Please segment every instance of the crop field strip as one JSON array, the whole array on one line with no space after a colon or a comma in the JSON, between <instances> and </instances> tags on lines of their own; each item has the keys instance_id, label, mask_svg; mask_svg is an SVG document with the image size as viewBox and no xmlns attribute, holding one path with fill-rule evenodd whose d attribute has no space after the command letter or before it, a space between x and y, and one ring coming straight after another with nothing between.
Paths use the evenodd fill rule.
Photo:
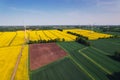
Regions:
<instances>
[{"instance_id":1,"label":"crop field strip","mask_svg":"<svg viewBox=\"0 0 120 80\"><path fill-rule=\"evenodd\" d=\"M59 34L58 35L64 36L62 37L66 40L64 41L73 41L74 39L73 38L69 36L69 34L64 33L60 31L56 30L55 32ZM61 37L60 36L60 38L61 38Z\"/></svg>"},{"instance_id":2,"label":"crop field strip","mask_svg":"<svg viewBox=\"0 0 120 80\"><path fill-rule=\"evenodd\" d=\"M19 53L17 60L16 61L16 65L15 63L14 69L12 73L11 78L10 80L14 80L14 78L16 74L16 72L18 68L19 63L21 59L23 48L24 50L24 45L22 45L22 46Z\"/></svg>"},{"instance_id":3,"label":"crop field strip","mask_svg":"<svg viewBox=\"0 0 120 80\"><path fill-rule=\"evenodd\" d=\"M49 39L41 30L36 32L38 33L36 34L40 35L42 41L43 40L49 40Z\"/></svg>"},{"instance_id":4,"label":"crop field strip","mask_svg":"<svg viewBox=\"0 0 120 80\"><path fill-rule=\"evenodd\" d=\"M120 49L120 45L116 45L118 44L119 44L119 43L112 40L103 39L105 40L100 39L102 40L91 41L91 44L92 46L100 51L100 50L106 53L108 53L108 55L113 55L115 51L119 50ZM102 43L102 44L101 45L101 43ZM113 43L114 43L114 44L113 45ZM116 44L115 45L115 43L116 43Z\"/></svg>"},{"instance_id":5,"label":"crop field strip","mask_svg":"<svg viewBox=\"0 0 120 80\"><path fill-rule=\"evenodd\" d=\"M0 60L0 65L3 65L1 66L0 67L0 80L10 80L12 73L14 67L19 53L21 46L16 46L18 47L15 46L10 47L0 48L0 57L1 55ZM16 50L16 52L13 51ZM3 53L4 53L4 54L3 55Z\"/></svg>"},{"instance_id":6,"label":"crop field strip","mask_svg":"<svg viewBox=\"0 0 120 80\"><path fill-rule=\"evenodd\" d=\"M82 66L84 66L82 67L86 69L84 70L87 70L90 75L91 73L91 77L92 75L95 79L100 80L104 80L102 79L107 80L109 79L105 76L109 73L106 72L95 64L81 54L77 51L76 50L76 49L73 49L76 47L74 46L73 45L77 45L75 44L71 45L68 43L59 43L59 45L61 45L65 50L66 48L67 52L68 50L71 56L76 62ZM112 70L112 69L114 70L110 72L116 71L119 70L119 63L116 62L117 63L114 63L115 62L111 60L111 59L108 58L104 60L106 60L106 62L108 62L112 61L112 63L108 63L110 66L111 64L111 67L107 68L107 66L105 67L105 65L103 66L103 64L99 63L99 65L101 65L105 68L109 69L107 70ZM105 56L105 55L101 53L102 55L103 59L104 58L107 58L105 57L103 57L104 56ZM79 47L80 49L80 45L77 47L76 48L78 48ZM99 59L96 61L100 60L101 56L100 59L98 56ZM93 54L91 53L91 55L95 55ZM113 65L115 66L113 66L112 68L112 64ZM93 56L92 59L94 59ZM72 46L73 46L74 47L70 47ZM89 52L88 54L90 55ZM87 51L86 49L85 51ZM113 69L114 67L115 69ZM97 53L96 54L97 56ZM117 64L115 65L114 64Z\"/></svg>"},{"instance_id":7,"label":"crop field strip","mask_svg":"<svg viewBox=\"0 0 120 80\"><path fill-rule=\"evenodd\" d=\"M100 38L107 38L111 36L112 36L112 35L100 33L95 32L90 30L76 29L69 29L67 30L67 29L63 31L67 33L67 31L68 31L79 34L83 36L88 38L90 40L96 40Z\"/></svg>"},{"instance_id":8,"label":"crop field strip","mask_svg":"<svg viewBox=\"0 0 120 80\"><path fill-rule=\"evenodd\" d=\"M96 51L95 50L91 48L87 48L86 50L82 50L83 53L84 51L84 54L88 56L99 64L100 64L105 68L109 70L111 72L115 72L120 71L120 63L113 60L106 56L100 52ZM104 63L104 61L105 61L105 62Z\"/></svg>"},{"instance_id":9,"label":"crop field strip","mask_svg":"<svg viewBox=\"0 0 120 80\"><path fill-rule=\"evenodd\" d=\"M94 41L90 41L91 45L91 47L86 47L82 45L75 42L72 42L73 41L75 40L76 36L71 35L66 33L65 31L51 30L42 30L34 31L28 30L26 35L27 39L33 40L47 40L59 38L62 41L64 37L65 41L71 41L71 42L57 42L57 44L65 50L69 55L62 60L60 58L60 61L56 61L51 64L46 65L42 67L41 68L31 72L30 74L32 78L31 80L37 79L34 77L36 76L38 80L39 79L44 80L44 79L54 80L58 79L61 80L80 80L78 79L87 80L109 80L107 76L105 75L111 74L114 72L120 72L119 66L120 68L120 63L111 59L111 58L107 56L112 55L113 55L115 51L119 50L120 48L120 42L117 38L116 40L110 39L102 39ZM21 47L21 45L25 43L25 35L24 31L18 31L14 32L0 32L0 66L1 70L0 71L0 80L10 80L13 70L19 54ZM15 74L14 80L29 80L29 70L28 65L29 67L28 60L28 45L25 45L24 49L23 50L22 55ZM104 36L104 34L95 33L97 34L95 35L99 34L99 38L101 36ZM76 28L76 32L80 34L81 32L77 29ZM8 75L7 77L4 75L5 74ZM3 74L2 72L4 72L5 73ZM10 67L5 67L8 66ZM7 60L6 58L7 56ZM12 56L12 60L11 58ZM74 72L74 76L73 74Z\"/></svg>"},{"instance_id":10,"label":"crop field strip","mask_svg":"<svg viewBox=\"0 0 120 80\"><path fill-rule=\"evenodd\" d=\"M51 33L50 34L50 30L44 30L44 32L48 35L50 39L54 39L58 38L58 37L54 35Z\"/></svg>"},{"instance_id":11,"label":"crop field strip","mask_svg":"<svg viewBox=\"0 0 120 80\"><path fill-rule=\"evenodd\" d=\"M29 75L28 75L29 73L28 69L29 71L28 66L28 45L24 45L24 49L23 49L21 58L19 63L18 68L15 75L14 80L29 80Z\"/></svg>"},{"instance_id":12,"label":"crop field strip","mask_svg":"<svg viewBox=\"0 0 120 80\"><path fill-rule=\"evenodd\" d=\"M54 43L50 43L46 44L42 43L44 44L31 44L30 47L30 69L33 70L34 70L41 67L51 63L52 62L57 60L67 55L65 51L63 50L58 46Z\"/></svg>"},{"instance_id":13,"label":"crop field strip","mask_svg":"<svg viewBox=\"0 0 120 80\"><path fill-rule=\"evenodd\" d=\"M46 30L42 30L42 31L47 38L51 39L51 36L50 38L49 34L46 33Z\"/></svg>"},{"instance_id":14,"label":"crop field strip","mask_svg":"<svg viewBox=\"0 0 120 80\"><path fill-rule=\"evenodd\" d=\"M59 39L60 37L61 42L64 37L65 41L72 41L72 39L64 35L60 34L61 33L57 30L52 30L51 33L55 34Z\"/></svg>"},{"instance_id":15,"label":"crop field strip","mask_svg":"<svg viewBox=\"0 0 120 80\"><path fill-rule=\"evenodd\" d=\"M1 55L0 60L0 65L3 65L1 66L0 66L1 70L0 71L0 80L29 80L28 71L28 48L26 44L22 51L22 55L19 60L21 61L19 62L18 60L17 65L15 68L16 62L17 60L21 50L21 46L12 46L8 47L0 48L0 57ZM16 52L13 51L16 50ZM3 53L5 54L2 54ZM6 76L8 77L5 77Z\"/></svg>"},{"instance_id":16,"label":"crop field strip","mask_svg":"<svg viewBox=\"0 0 120 80\"><path fill-rule=\"evenodd\" d=\"M29 31L29 36L30 34L29 38L30 40L35 41L39 40L39 36L37 34L36 36L36 31Z\"/></svg>"},{"instance_id":17,"label":"crop field strip","mask_svg":"<svg viewBox=\"0 0 120 80\"><path fill-rule=\"evenodd\" d=\"M26 35L28 39L34 41L35 40L36 41L41 39L42 40L47 40L59 38L62 42L63 38L66 40L64 41L71 41L75 40L76 36L68 34L64 31L62 32L63 31L53 30L44 30L34 31L28 30L30 31L25 31L28 33ZM21 36L21 37L24 36L24 31L17 31L16 34L16 36L19 36L20 38L19 33L23 34ZM75 29L69 31L71 31L75 32L75 31L79 33L80 31L85 32L85 30L79 30L81 29L76 30L78 29L73 30ZM14 35L11 33L16 33L14 32L4 32L0 37L5 33L10 33L12 37ZM13 38L9 45L12 45L10 44L15 40ZM20 45L18 44L11 44L13 45ZM52 33L50 35L47 33ZM16 38L15 35L14 38ZM20 42L20 41L21 40L17 41ZM89 30L88 32L90 32ZM97 37L99 37L98 35Z\"/></svg>"},{"instance_id":18,"label":"crop field strip","mask_svg":"<svg viewBox=\"0 0 120 80\"><path fill-rule=\"evenodd\" d=\"M41 36L36 32L38 31L35 31L36 36L38 36L38 39L41 40Z\"/></svg>"},{"instance_id":19,"label":"crop field strip","mask_svg":"<svg viewBox=\"0 0 120 80\"><path fill-rule=\"evenodd\" d=\"M81 71L83 70L79 70L81 69L70 59L66 57L66 58L63 59L55 62L54 63L47 66L39 69L39 70L32 71L30 74L30 79L33 80L91 80L86 74Z\"/></svg>"},{"instance_id":20,"label":"crop field strip","mask_svg":"<svg viewBox=\"0 0 120 80\"><path fill-rule=\"evenodd\" d=\"M0 60L0 65L2 65L1 69L5 70L2 68L5 67L3 64L7 64L8 67L7 67L5 71L4 71L7 77L2 76L3 73L1 74L0 75L1 76L3 77L0 77L0 80L18 80L22 79L23 80L27 80L29 79L28 72L28 67L26 63L25 65L24 62L28 63L26 62L28 61L27 57L28 51L26 46L25 50L26 48L25 52L23 49L23 54L21 58L20 59L20 63L16 64L19 65L17 66L15 71L14 70L14 74L13 75L13 70L15 66L18 56L21 45L25 43L24 31L19 31L15 32L4 32L5 33L3 38L2 36L2 38L8 39L10 39L6 42L10 44L5 46L2 46L0 49L1 50L4 51L4 56L6 56L6 57L2 57L2 54ZM6 58L7 56L8 56L7 61ZM12 57L12 60L9 59ZM10 34L9 35L9 36L6 35ZM4 50L2 49L7 49L5 50ZM8 52L6 51L6 50L8 50ZM9 51L10 52L10 56L9 53ZM7 55L5 54L9 54L8 55ZM14 33L14 35L12 34ZM15 49L15 53L14 51ZM15 56L17 57L14 57ZM18 67L18 70L17 68Z\"/></svg>"},{"instance_id":21,"label":"crop field strip","mask_svg":"<svg viewBox=\"0 0 120 80\"><path fill-rule=\"evenodd\" d=\"M56 31L59 33L66 36L67 37L73 40L77 39L76 38L76 36L69 34L64 33L66 32Z\"/></svg>"},{"instance_id":22,"label":"crop field strip","mask_svg":"<svg viewBox=\"0 0 120 80\"><path fill-rule=\"evenodd\" d=\"M40 39L44 40L48 40L58 38L60 38L61 41L64 37L65 41L71 41L75 40L76 36L71 35L66 33L66 31L71 31L76 32L74 31L78 32L82 32L80 31L85 32L86 30L77 29L73 29L71 30L66 30L62 32L57 30L45 30L33 31L28 31L27 29L27 35L26 35L28 39L33 40L40 40ZM21 32L22 36L21 34L21 37L24 36L24 31L18 31L17 31L15 36L15 33L16 32L4 32L0 33L2 34L0 37L1 40L5 39L7 40L5 40L4 40L4 42L9 41L10 41L8 45L20 45L18 44L10 44L15 40L13 39L17 37L16 36L19 36L20 39L19 33ZM2 47L3 46L7 46L7 43L6 45L2 45L2 43L1 44L0 46ZM51 34L50 35L48 34L50 31ZM7 35L10 34L9 38ZM20 43L21 40L17 41ZM6 39L6 35L7 37L7 39ZM8 40L11 39L13 40ZM3 41L1 41L0 42L3 42ZM88 32L90 32L89 30ZM54 38L53 36L54 34ZM23 43L22 41L21 43ZM114 42L113 44L115 44ZM42 34L41 32L42 31ZM40 32L40 35L39 33ZM37 33L39 34L36 34Z\"/></svg>"},{"instance_id":23,"label":"crop field strip","mask_svg":"<svg viewBox=\"0 0 120 80\"><path fill-rule=\"evenodd\" d=\"M107 73L111 75L112 74L109 70L105 68L100 64L98 63L94 60L86 55L84 54L86 53L84 53L79 50L80 54L84 56L86 58L92 62L100 68Z\"/></svg>"},{"instance_id":24,"label":"crop field strip","mask_svg":"<svg viewBox=\"0 0 120 80\"><path fill-rule=\"evenodd\" d=\"M10 47L11 46L14 46L21 45L25 43L25 39L24 32L22 31L17 31L17 34L11 43Z\"/></svg>"},{"instance_id":25,"label":"crop field strip","mask_svg":"<svg viewBox=\"0 0 120 80\"><path fill-rule=\"evenodd\" d=\"M57 30L39 30L41 31L37 31L37 33L41 40L47 40L54 39L58 39L59 38L62 42L63 37L65 40L66 41L71 41L75 40L76 36L71 35L61 32L60 32ZM31 40L32 40L32 39L31 38Z\"/></svg>"},{"instance_id":26,"label":"crop field strip","mask_svg":"<svg viewBox=\"0 0 120 80\"><path fill-rule=\"evenodd\" d=\"M0 37L0 47L6 47L10 45L12 40L13 40L16 35L16 32L4 32Z\"/></svg>"},{"instance_id":27,"label":"crop field strip","mask_svg":"<svg viewBox=\"0 0 120 80\"><path fill-rule=\"evenodd\" d=\"M56 34L52 33L55 31L53 30L49 30L50 33L58 38L59 38Z\"/></svg>"}]
</instances>

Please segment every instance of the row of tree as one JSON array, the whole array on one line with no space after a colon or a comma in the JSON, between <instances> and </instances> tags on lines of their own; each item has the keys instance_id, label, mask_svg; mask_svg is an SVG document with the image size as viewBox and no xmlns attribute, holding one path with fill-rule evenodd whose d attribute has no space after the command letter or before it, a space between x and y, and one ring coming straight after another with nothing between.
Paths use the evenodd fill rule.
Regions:
<instances>
[{"instance_id":1,"label":"row of tree","mask_svg":"<svg viewBox=\"0 0 120 80\"><path fill-rule=\"evenodd\" d=\"M83 36L79 34L73 32L67 31L68 34L71 34L77 36L76 41L77 42L86 46L90 46L90 42L88 42L88 37Z\"/></svg>"},{"instance_id":2,"label":"row of tree","mask_svg":"<svg viewBox=\"0 0 120 80\"><path fill-rule=\"evenodd\" d=\"M29 40L28 44L41 43L49 43L56 42L60 42L61 41L60 38L56 38L56 39L44 40L34 40L36 41ZM62 40L63 41L65 41L64 37Z\"/></svg>"},{"instance_id":3,"label":"row of tree","mask_svg":"<svg viewBox=\"0 0 120 80\"><path fill-rule=\"evenodd\" d=\"M63 29L56 29L59 31L63 31Z\"/></svg>"},{"instance_id":4,"label":"row of tree","mask_svg":"<svg viewBox=\"0 0 120 80\"><path fill-rule=\"evenodd\" d=\"M84 36L73 32L67 31L68 34L70 34L80 37L85 38L83 39L89 40L87 39L89 38Z\"/></svg>"},{"instance_id":5,"label":"row of tree","mask_svg":"<svg viewBox=\"0 0 120 80\"><path fill-rule=\"evenodd\" d=\"M90 42L89 42L85 39L82 37L77 37L76 39L76 43L77 42L86 46L90 46Z\"/></svg>"}]
</instances>

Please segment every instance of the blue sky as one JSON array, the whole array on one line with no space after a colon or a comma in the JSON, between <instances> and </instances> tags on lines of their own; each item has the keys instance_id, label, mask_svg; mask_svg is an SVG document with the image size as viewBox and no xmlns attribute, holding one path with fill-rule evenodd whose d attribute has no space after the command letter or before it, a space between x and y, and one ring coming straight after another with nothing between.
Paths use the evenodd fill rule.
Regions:
<instances>
[{"instance_id":1,"label":"blue sky","mask_svg":"<svg viewBox=\"0 0 120 80\"><path fill-rule=\"evenodd\" d=\"M95 24L95 25L99 24L106 25L114 24L116 25L120 24L120 0L0 0L0 25L37 25L90 25Z\"/></svg>"}]
</instances>

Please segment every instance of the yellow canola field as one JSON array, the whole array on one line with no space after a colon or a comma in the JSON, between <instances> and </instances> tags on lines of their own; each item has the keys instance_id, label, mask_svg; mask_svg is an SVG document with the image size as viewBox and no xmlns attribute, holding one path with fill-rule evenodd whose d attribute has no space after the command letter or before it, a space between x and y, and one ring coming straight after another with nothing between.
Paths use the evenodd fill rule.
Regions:
<instances>
[{"instance_id":1,"label":"yellow canola field","mask_svg":"<svg viewBox=\"0 0 120 80\"><path fill-rule=\"evenodd\" d=\"M69 37L70 39L75 40L76 38L76 36L69 34L68 34L63 31L62 32L60 31L56 31L59 33L65 36L65 37Z\"/></svg>"},{"instance_id":2,"label":"yellow canola field","mask_svg":"<svg viewBox=\"0 0 120 80\"><path fill-rule=\"evenodd\" d=\"M60 39L61 42L64 37L65 41L73 41L74 40L72 36L72 39L69 35L68 37L69 34L61 32L57 30L51 30L49 31Z\"/></svg>"},{"instance_id":3,"label":"yellow canola field","mask_svg":"<svg viewBox=\"0 0 120 80\"><path fill-rule=\"evenodd\" d=\"M100 33L95 32L90 30L76 29L67 29L69 30L65 30L63 31L67 33L67 31L73 32L81 35L85 37L88 37L89 40L96 40L100 38L108 38L112 36L112 35Z\"/></svg>"},{"instance_id":4,"label":"yellow canola field","mask_svg":"<svg viewBox=\"0 0 120 80\"><path fill-rule=\"evenodd\" d=\"M15 63L16 65L16 61L18 57L21 47L22 46L10 46L12 47L8 47L0 48L0 80L10 80L14 69Z\"/></svg>"},{"instance_id":5,"label":"yellow canola field","mask_svg":"<svg viewBox=\"0 0 120 80\"><path fill-rule=\"evenodd\" d=\"M76 39L76 36L68 34L67 33L56 30L40 30L35 32L38 32L36 33L30 33L35 35L33 37L35 38L33 39L29 39L32 40L48 40L55 39L59 38L61 42L62 41L64 37L65 41L72 41ZM31 35L30 36L31 38ZM38 39L38 37L39 37L39 38Z\"/></svg>"},{"instance_id":6,"label":"yellow canola field","mask_svg":"<svg viewBox=\"0 0 120 80\"><path fill-rule=\"evenodd\" d=\"M40 38L40 40L50 40L50 38L49 38L44 34L44 30L41 30L37 31L37 33Z\"/></svg>"},{"instance_id":7,"label":"yellow canola field","mask_svg":"<svg viewBox=\"0 0 120 80\"><path fill-rule=\"evenodd\" d=\"M29 80L28 69L28 45L26 45L23 50L21 59L20 60L17 71L15 77L15 79L13 80Z\"/></svg>"},{"instance_id":8,"label":"yellow canola field","mask_svg":"<svg viewBox=\"0 0 120 80\"><path fill-rule=\"evenodd\" d=\"M16 45L21 45L25 43L25 36L23 35L25 35L24 31L17 31L17 35L16 36L11 44L11 46Z\"/></svg>"},{"instance_id":9,"label":"yellow canola field","mask_svg":"<svg viewBox=\"0 0 120 80\"><path fill-rule=\"evenodd\" d=\"M44 35L45 33L47 37L51 39L54 39L58 38L58 37L51 33L52 32L49 32L53 30L44 30Z\"/></svg>"},{"instance_id":10,"label":"yellow canola field","mask_svg":"<svg viewBox=\"0 0 120 80\"><path fill-rule=\"evenodd\" d=\"M0 32L0 36L2 33L4 32Z\"/></svg>"},{"instance_id":11,"label":"yellow canola field","mask_svg":"<svg viewBox=\"0 0 120 80\"><path fill-rule=\"evenodd\" d=\"M29 35L29 40L36 41L40 39L38 35L37 36L37 31L28 31Z\"/></svg>"},{"instance_id":12,"label":"yellow canola field","mask_svg":"<svg viewBox=\"0 0 120 80\"><path fill-rule=\"evenodd\" d=\"M10 46L10 45L16 34L16 32L4 32L4 33L0 35L0 47L3 47Z\"/></svg>"}]
</instances>

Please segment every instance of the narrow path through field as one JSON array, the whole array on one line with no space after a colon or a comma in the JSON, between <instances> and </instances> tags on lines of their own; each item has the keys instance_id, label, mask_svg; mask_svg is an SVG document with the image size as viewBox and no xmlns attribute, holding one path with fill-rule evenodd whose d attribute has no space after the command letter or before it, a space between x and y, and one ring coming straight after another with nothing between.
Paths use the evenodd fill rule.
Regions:
<instances>
[{"instance_id":1,"label":"narrow path through field","mask_svg":"<svg viewBox=\"0 0 120 80\"><path fill-rule=\"evenodd\" d=\"M78 67L84 71L92 80L96 80L95 79L85 68L84 70L84 67L80 65L80 64L76 62L70 54L68 54L68 57L72 59ZM62 49L68 53L70 53L68 51L58 44L57 43L58 46L62 48ZM81 50L87 49L89 47L84 47L86 48L82 48Z\"/></svg>"},{"instance_id":2,"label":"narrow path through field","mask_svg":"<svg viewBox=\"0 0 120 80\"><path fill-rule=\"evenodd\" d=\"M119 43L111 42L111 43L116 45L120 45Z\"/></svg>"},{"instance_id":3,"label":"narrow path through field","mask_svg":"<svg viewBox=\"0 0 120 80\"><path fill-rule=\"evenodd\" d=\"M22 56L22 52L24 48L25 45L23 44L19 54L14 68L11 78L11 80L14 80L16 72L18 68L19 63Z\"/></svg>"},{"instance_id":4,"label":"narrow path through field","mask_svg":"<svg viewBox=\"0 0 120 80\"><path fill-rule=\"evenodd\" d=\"M111 72L99 64L91 58L81 51L81 48L78 52L84 56L85 58L86 56L86 59L90 60L92 62L103 70L107 73L110 74L112 74L112 72ZM86 47L85 49L87 49Z\"/></svg>"},{"instance_id":5,"label":"narrow path through field","mask_svg":"<svg viewBox=\"0 0 120 80\"><path fill-rule=\"evenodd\" d=\"M69 55L70 58L74 61L77 66L78 64L78 67L84 71L92 80L96 80L95 79L89 72L86 71L88 70L86 70L79 64Z\"/></svg>"},{"instance_id":6,"label":"narrow path through field","mask_svg":"<svg viewBox=\"0 0 120 80\"><path fill-rule=\"evenodd\" d=\"M91 47L92 49L97 50L97 51L102 53L106 55L110 55L110 54L103 51L99 49L92 46Z\"/></svg>"},{"instance_id":7,"label":"narrow path through field","mask_svg":"<svg viewBox=\"0 0 120 80\"><path fill-rule=\"evenodd\" d=\"M15 35L16 36L14 36L8 45L8 46L12 46L11 45L13 41L16 37L18 35L17 31Z\"/></svg>"},{"instance_id":8,"label":"narrow path through field","mask_svg":"<svg viewBox=\"0 0 120 80\"><path fill-rule=\"evenodd\" d=\"M89 47L85 47L81 49L79 50L81 51L87 49Z\"/></svg>"}]
</instances>

